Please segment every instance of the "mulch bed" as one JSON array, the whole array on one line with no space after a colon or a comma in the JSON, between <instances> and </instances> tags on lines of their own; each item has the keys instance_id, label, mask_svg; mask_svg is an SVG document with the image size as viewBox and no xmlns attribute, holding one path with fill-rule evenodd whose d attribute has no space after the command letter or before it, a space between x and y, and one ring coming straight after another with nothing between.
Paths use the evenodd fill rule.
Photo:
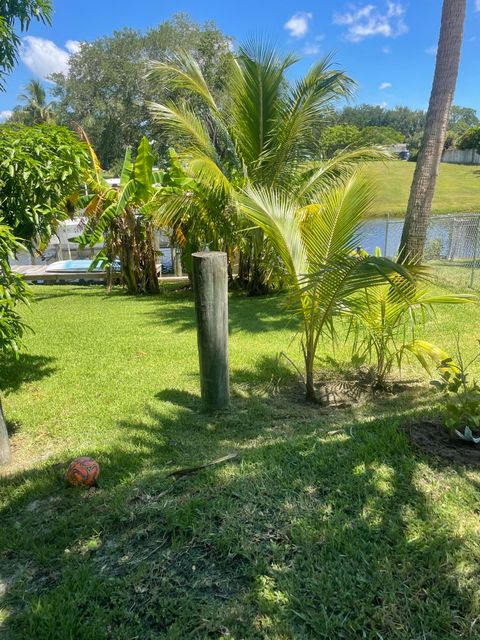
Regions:
<instances>
[{"instance_id":1,"label":"mulch bed","mask_svg":"<svg viewBox=\"0 0 480 640\"><path fill-rule=\"evenodd\" d=\"M442 426L439 422L430 421L424 421L411 423L407 428L412 442L416 447L429 454L437 456L457 464L471 466L480 467L480 445L477 445L463 441L455 435L451 436Z\"/></svg>"}]
</instances>

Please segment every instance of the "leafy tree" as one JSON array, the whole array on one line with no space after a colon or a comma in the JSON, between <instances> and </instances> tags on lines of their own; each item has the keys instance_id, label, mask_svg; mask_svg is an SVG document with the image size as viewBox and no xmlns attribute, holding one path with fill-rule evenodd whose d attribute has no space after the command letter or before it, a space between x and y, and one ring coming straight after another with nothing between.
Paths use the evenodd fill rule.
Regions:
<instances>
[{"instance_id":1,"label":"leafy tree","mask_svg":"<svg viewBox=\"0 0 480 640\"><path fill-rule=\"evenodd\" d=\"M360 146L360 138L361 134L359 129L356 125L343 124L340 124L325 128L321 135L319 145L324 157L329 158L333 157L338 151Z\"/></svg>"},{"instance_id":2,"label":"leafy tree","mask_svg":"<svg viewBox=\"0 0 480 640\"><path fill-rule=\"evenodd\" d=\"M58 121L69 126L77 122L87 133L105 169L121 165L127 146L135 147L144 135L150 140L156 140L155 151L157 155L167 151L169 141L163 131L152 125L144 102L155 99L162 101L173 97L172 88L164 88L160 93L145 81L145 62L150 59L165 60L173 51L188 50L200 63L201 68L217 99L221 92L230 58L230 40L210 21L201 26L180 13L170 20L144 33L128 28L115 32L110 36L83 43L79 52L71 56L68 75L54 74L52 78L56 84L51 93L59 100L56 108Z\"/></svg>"},{"instance_id":3,"label":"leafy tree","mask_svg":"<svg viewBox=\"0 0 480 640\"><path fill-rule=\"evenodd\" d=\"M448 125L448 129L459 135L465 132L466 130L479 124L479 120L476 114L476 110L472 108L462 107L457 105L453 105L450 111Z\"/></svg>"},{"instance_id":4,"label":"leafy tree","mask_svg":"<svg viewBox=\"0 0 480 640\"><path fill-rule=\"evenodd\" d=\"M17 59L20 42L20 38L15 29L18 25L21 32L26 32L33 18L49 25L52 11L52 4L51 0L6 0L0 0L0 90L4 90L5 84L5 78L8 73L12 71Z\"/></svg>"},{"instance_id":5,"label":"leafy tree","mask_svg":"<svg viewBox=\"0 0 480 640\"><path fill-rule=\"evenodd\" d=\"M89 158L85 146L74 133L65 128L51 125L41 125L30 127L16 124L0 126L0 215L12 230L31 251L47 242L56 228L58 222L65 219L72 204L72 200L78 192L89 165Z\"/></svg>"},{"instance_id":6,"label":"leafy tree","mask_svg":"<svg viewBox=\"0 0 480 640\"><path fill-rule=\"evenodd\" d=\"M277 273L278 257L260 229L251 229L235 215L237 192L248 184L282 189L308 201L311 195L339 176L347 176L359 162L373 154L364 150L352 151L325 163L321 162L318 141L312 139L311 132L327 107L350 92L353 81L343 72L332 68L329 57L317 62L306 75L289 86L285 74L296 61L295 56L280 57L271 47L253 41L240 49L227 81L226 92L227 100L222 103L216 99L196 60L190 54L179 54L164 62L152 63L149 76L154 87L175 89L197 99L188 103L181 99L149 104L152 118L176 139L180 157L185 162L189 175L197 181L208 195L211 209L230 221L231 237L222 239L228 244L244 230L239 272L250 294L264 293L271 288L271 277ZM194 193L173 197L167 207L164 223L172 223L184 214L186 199L193 216L194 207L203 207L203 203Z\"/></svg>"},{"instance_id":7,"label":"leafy tree","mask_svg":"<svg viewBox=\"0 0 480 640\"><path fill-rule=\"evenodd\" d=\"M13 121L17 121L27 125L31 125L47 123L52 123L54 119L53 106L53 102L47 102L47 95L44 87L40 81L33 79L25 86L25 93L18 95L19 100L24 103L23 106L14 111Z\"/></svg>"},{"instance_id":8,"label":"leafy tree","mask_svg":"<svg viewBox=\"0 0 480 640\"><path fill-rule=\"evenodd\" d=\"M480 126L475 126L466 131L461 137L456 145L460 149L476 149L479 154L480 152Z\"/></svg>"},{"instance_id":9,"label":"leafy tree","mask_svg":"<svg viewBox=\"0 0 480 640\"><path fill-rule=\"evenodd\" d=\"M20 248L20 244L9 228L0 217L0 359L4 358L11 353L17 355L26 326L18 310L19 304L28 302L29 295L24 281L22 277L12 272L9 261ZM0 397L0 465L8 463L10 457L10 449L7 428Z\"/></svg>"},{"instance_id":10,"label":"leafy tree","mask_svg":"<svg viewBox=\"0 0 480 640\"><path fill-rule=\"evenodd\" d=\"M361 130L359 140L362 146L388 146L404 142L405 136L400 132L389 126L368 126Z\"/></svg>"},{"instance_id":11,"label":"leafy tree","mask_svg":"<svg viewBox=\"0 0 480 640\"><path fill-rule=\"evenodd\" d=\"M400 132L408 139L418 134L422 134L425 126L425 112L420 110L411 110L410 108L399 106L392 109L386 109L378 105L362 104L354 107L345 107L338 117L339 122L354 125L362 129L366 127L390 127Z\"/></svg>"},{"instance_id":12,"label":"leafy tree","mask_svg":"<svg viewBox=\"0 0 480 640\"><path fill-rule=\"evenodd\" d=\"M339 151L349 148L353 149L358 147L379 146L387 146L404 141L404 135L398 131L390 127L382 126L370 126L360 129L354 125L342 124L338 124L333 126L325 128L322 133L320 139L320 146L325 157L330 158Z\"/></svg>"}]
</instances>

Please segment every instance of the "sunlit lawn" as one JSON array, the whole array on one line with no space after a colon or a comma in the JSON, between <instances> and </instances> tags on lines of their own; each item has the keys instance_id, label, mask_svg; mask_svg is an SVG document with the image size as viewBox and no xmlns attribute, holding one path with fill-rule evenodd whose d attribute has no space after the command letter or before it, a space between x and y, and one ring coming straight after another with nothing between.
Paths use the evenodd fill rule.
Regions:
<instances>
[{"instance_id":1,"label":"sunlit lawn","mask_svg":"<svg viewBox=\"0 0 480 640\"><path fill-rule=\"evenodd\" d=\"M66 639L71 638L147 639L222 638L234 639L363 638L393 640L480 638L480 587L479 472L449 466L414 452L399 425L417 412L435 411L436 397L422 387L336 411L307 406L286 360L275 360L280 350L299 363L298 341L291 342L296 328L280 297L254 299L232 296L230 303L230 342L233 400L229 413L207 417L199 412L196 341L191 293L171 292L156 298L133 299L118 293L108 296L100 287L36 287L37 299L28 316L35 333L28 338L28 353L1 370L0 385L12 431L14 465L1 481L0 592L4 638ZM471 354L480 335L479 311L474 305L447 309L429 323L425 334L450 349L459 330L463 347ZM64 487L63 473L70 458L92 454L102 466L100 489L93 495ZM171 470L208 461L230 452L239 452L238 460L174 481L165 476ZM340 344L335 353L325 349L321 355L345 358L348 349Z\"/></svg>"},{"instance_id":2,"label":"sunlit lawn","mask_svg":"<svg viewBox=\"0 0 480 640\"><path fill-rule=\"evenodd\" d=\"M439 169L439 175L433 203L432 212L436 214L455 213L480 213L480 166L457 165L442 163ZM372 215L384 215L389 214L401 216L405 215L409 192L416 164L412 162L393 161L388 163L377 162L369 166L369 175L375 179L378 189L378 193Z\"/></svg>"}]
</instances>

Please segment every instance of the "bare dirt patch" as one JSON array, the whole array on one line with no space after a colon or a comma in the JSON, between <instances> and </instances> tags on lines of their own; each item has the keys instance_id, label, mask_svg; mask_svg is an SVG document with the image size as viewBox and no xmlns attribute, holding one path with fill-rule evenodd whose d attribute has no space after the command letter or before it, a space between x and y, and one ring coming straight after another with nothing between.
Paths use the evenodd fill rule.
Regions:
<instances>
[{"instance_id":1,"label":"bare dirt patch","mask_svg":"<svg viewBox=\"0 0 480 640\"><path fill-rule=\"evenodd\" d=\"M431 421L422 421L408 425L408 430L412 443L421 450L427 453L447 460L450 462L462 465L480 467L480 445L477 445L463 441L455 435L451 436L442 426L439 422Z\"/></svg>"}]
</instances>

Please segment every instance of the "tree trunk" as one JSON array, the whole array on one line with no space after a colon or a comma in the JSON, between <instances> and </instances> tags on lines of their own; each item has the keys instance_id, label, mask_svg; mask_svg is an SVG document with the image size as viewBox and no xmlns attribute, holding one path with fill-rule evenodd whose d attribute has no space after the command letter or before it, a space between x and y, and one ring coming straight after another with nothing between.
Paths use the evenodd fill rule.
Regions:
<instances>
[{"instance_id":1,"label":"tree trunk","mask_svg":"<svg viewBox=\"0 0 480 640\"><path fill-rule=\"evenodd\" d=\"M9 439L7 427L5 419L3 412L2 403L0 397L0 466L6 464L10 461L11 454L10 449Z\"/></svg>"},{"instance_id":2,"label":"tree trunk","mask_svg":"<svg viewBox=\"0 0 480 640\"><path fill-rule=\"evenodd\" d=\"M435 189L438 170L442 155L449 116L456 85L459 65L466 7L466 0L443 0L443 6L439 41L435 72L426 121L424 134L414 174L400 246L399 257L400 262L417 262L422 260L425 243L428 221Z\"/></svg>"},{"instance_id":3,"label":"tree trunk","mask_svg":"<svg viewBox=\"0 0 480 640\"><path fill-rule=\"evenodd\" d=\"M315 349L311 337L307 334L305 338L305 343L302 343L302 348L304 356L305 370L306 400L309 402L317 403L318 401L314 383L314 369Z\"/></svg>"}]
</instances>

